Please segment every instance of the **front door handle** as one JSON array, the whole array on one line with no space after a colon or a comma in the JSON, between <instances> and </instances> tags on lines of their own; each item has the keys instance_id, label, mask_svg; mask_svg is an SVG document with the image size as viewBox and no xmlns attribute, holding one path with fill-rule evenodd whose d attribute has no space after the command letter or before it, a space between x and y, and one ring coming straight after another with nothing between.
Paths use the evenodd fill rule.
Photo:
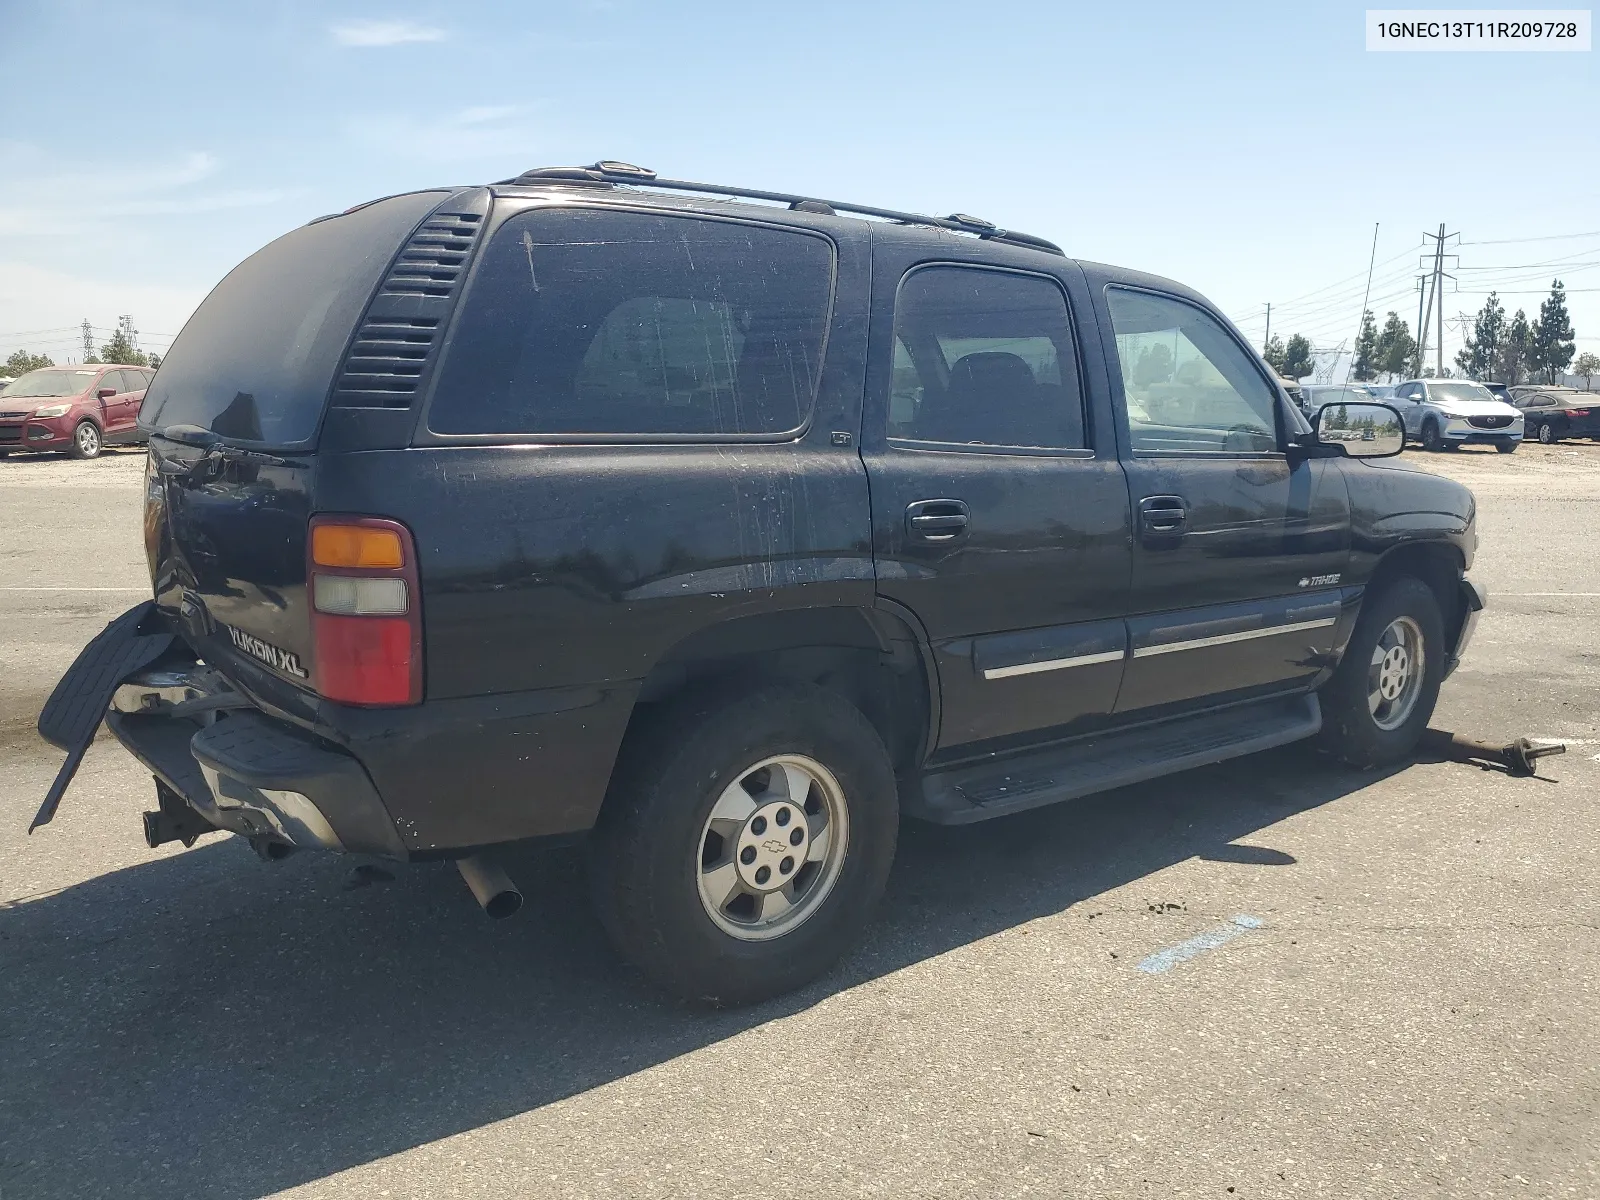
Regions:
<instances>
[{"instance_id":1,"label":"front door handle","mask_svg":"<svg viewBox=\"0 0 1600 1200\"><path fill-rule=\"evenodd\" d=\"M1141 529L1146 536L1169 537L1180 534L1184 531L1187 518L1187 507L1183 498L1175 495L1157 495L1143 498L1139 503Z\"/></svg>"},{"instance_id":2,"label":"front door handle","mask_svg":"<svg viewBox=\"0 0 1600 1200\"><path fill-rule=\"evenodd\" d=\"M907 532L915 540L934 542L952 541L966 532L970 516L968 505L963 501L951 499L935 499L914 502L908 505L905 519Z\"/></svg>"}]
</instances>

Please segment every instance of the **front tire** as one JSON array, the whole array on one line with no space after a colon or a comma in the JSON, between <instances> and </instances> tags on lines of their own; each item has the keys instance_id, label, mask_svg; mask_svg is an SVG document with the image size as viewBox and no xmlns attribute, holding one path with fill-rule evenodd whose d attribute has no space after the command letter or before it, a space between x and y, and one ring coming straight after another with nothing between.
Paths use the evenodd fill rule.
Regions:
<instances>
[{"instance_id":1,"label":"front tire","mask_svg":"<svg viewBox=\"0 0 1600 1200\"><path fill-rule=\"evenodd\" d=\"M1443 677L1446 651L1443 620L1437 598L1429 587L1416 577L1400 576L1365 601L1339 667L1320 693L1324 724L1318 736L1321 749L1355 766L1378 766L1402 760L1413 752L1432 714Z\"/></svg>"},{"instance_id":2,"label":"front tire","mask_svg":"<svg viewBox=\"0 0 1600 1200\"><path fill-rule=\"evenodd\" d=\"M1424 424L1422 430L1422 444L1424 449L1430 452L1438 452L1444 449L1444 441L1437 421L1430 418Z\"/></svg>"},{"instance_id":3,"label":"front tire","mask_svg":"<svg viewBox=\"0 0 1600 1200\"><path fill-rule=\"evenodd\" d=\"M697 696L631 730L591 844L591 878L597 911L615 948L657 984L687 1001L721 1005L750 1003L796 988L826 972L863 930L887 882L899 828L896 781L888 753L870 722L842 696L810 684L788 684Z\"/></svg>"},{"instance_id":4,"label":"front tire","mask_svg":"<svg viewBox=\"0 0 1600 1200\"><path fill-rule=\"evenodd\" d=\"M1510 454L1515 452L1518 448L1520 443L1516 441L1505 441L1496 443L1497 452L1504 454ZM1545 440L1541 437L1541 441Z\"/></svg>"},{"instance_id":5,"label":"front tire","mask_svg":"<svg viewBox=\"0 0 1600 1200\"><path fill-rule=\"evenodd\" d=\"M91 421L86 420L79 423L75 430L68 453L71 458L82 460L98 458L103 448L102 438L98 427Z\"/></svg>"}]
</instances>

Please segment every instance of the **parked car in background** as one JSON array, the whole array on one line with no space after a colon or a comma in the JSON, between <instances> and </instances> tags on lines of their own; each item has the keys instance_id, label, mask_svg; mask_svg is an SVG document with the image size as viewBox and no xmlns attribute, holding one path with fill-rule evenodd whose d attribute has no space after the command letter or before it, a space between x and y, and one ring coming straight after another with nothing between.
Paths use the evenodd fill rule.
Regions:
<instances>
[{"instance_id":1,"label":"parked car in background","mask_svg":"<svg viewBox=\"0 0 1600 1200\"><path fill-rule=\"evenodd\" d=\"M1309 385L1301 388L1300 407L1308 417L1327 404L1354 402L1383 402L1366 384L1344 384L1340 385Z\"/></svg>"},{"instance_id":2,"label":"parked car in background","mask_svg":"<svg viewBox=\"0 0 1600 1200\"><path fill-rule=\"evenodd\" d=\"M1508 403L1512 403L1511 389L1507 384L1486 381L1481 384L1496 398Z\"/></svg>"},{"instance_id":3,"label":"parked car in background","mask_svg":"<svg viewBox=\"0 0 1600 1200\"><path fill-rule=\"evenodd\" d=\"M1452 449L1465 444L1492 444L1501 453L1513 453L1523 438L1524 418L1519 409L1495 397L1483 384L1466 380L1429 379L1406 381L1397 387L1392 402L1402 415L1407 434L1418 439L1426 450Z\"/></svg>"},{"instance_id":4,"label":"parked car in background","mask_svg":"<svg viewBox=\"0 0 1600 1200\"><path fill-rule=\"evenodd\" d=\"M1565 437L1586 437L1600 439L1600 395L1558 386L1541 387L1518 387L1511 390L1511 403L1524 413L1525 436L1546 444L1553 444Z\"/></svg>"},{"instance_id":5,"label":"parked car in background","mask_svg":"<svg viewBox=\"0 0 1600 1200\"><path fill-rule=\"evenodd\" d=\"M8 377L0 376L0 394L2 394L10 384L14 382L14 378Z\"/></svg>"},{"instance_id":6,"label":"parked car in background","mask_svg":"<svg viewBox=\"0 0 1600 1200\"><path fill-rule=\"evenodd\" d=\"M95 459L105 445L144 441L144 435L137 427L138 412L153 372L145 367L115 365L88 365L79 367L48 367L23 374L0 395L0 457L13 450L63 451L78 459Z\"/></svg>"}]
</instances>

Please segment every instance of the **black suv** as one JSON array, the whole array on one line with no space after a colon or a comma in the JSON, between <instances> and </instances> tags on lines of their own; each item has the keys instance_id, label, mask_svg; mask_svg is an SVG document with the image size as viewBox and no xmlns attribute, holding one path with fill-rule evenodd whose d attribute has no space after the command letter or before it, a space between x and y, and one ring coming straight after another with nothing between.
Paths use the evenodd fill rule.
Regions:
<instances>
[{"instance_id":1,"label":"black suv","mask_svg":"<svg viewBox=\"0 0 1600 1200\"><path fill-rule=\"evenodd\" d=\"M865 922L889 875L900 817L970 823L1308 737L1356 763L1394 762L1411 752L1485 599L1465 577L1476 544L1472 495L1454 482L1367 457L1397 454L1404 437L1388 406L1350 402L1303 419L1246 341L1201 296L1166 279L1068 259L1051 243L962 215L939 219L795 196L666 180L622 163L531 171L500 184L390 196L292 231L239 265L204 301L164 361L139 418L150 439L144 528L154 593L88 646L40 716L41 733L71 753L35 824L48 820L100 719L155 774L159 806L145 817L150 845L228 829L269 858L309 846L409 860L452 858L491 914L514 910L520 898L486 851L522 839L586 834L598 907L616 945L654 979L682 996L738 1003L793 987L825 970Z\"/></svg>"}]
</instances>

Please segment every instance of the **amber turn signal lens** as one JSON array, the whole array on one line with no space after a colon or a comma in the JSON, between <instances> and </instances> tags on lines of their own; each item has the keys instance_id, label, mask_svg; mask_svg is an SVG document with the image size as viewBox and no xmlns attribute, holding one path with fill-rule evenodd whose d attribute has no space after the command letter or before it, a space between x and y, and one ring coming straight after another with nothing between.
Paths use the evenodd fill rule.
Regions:
<instances>
[{"instance_id":1,"label":"amber turn signal lens","mask_svg":"<svg viewBox=\"0 0 1600 1200\"><path fill-rule=\"evenodd\" d=\"M312 560L318 566L345 568L397 569L405 565L400 535L395 530L349 525L319 524L312 527Z\"/></svg>"}]
</instances>

